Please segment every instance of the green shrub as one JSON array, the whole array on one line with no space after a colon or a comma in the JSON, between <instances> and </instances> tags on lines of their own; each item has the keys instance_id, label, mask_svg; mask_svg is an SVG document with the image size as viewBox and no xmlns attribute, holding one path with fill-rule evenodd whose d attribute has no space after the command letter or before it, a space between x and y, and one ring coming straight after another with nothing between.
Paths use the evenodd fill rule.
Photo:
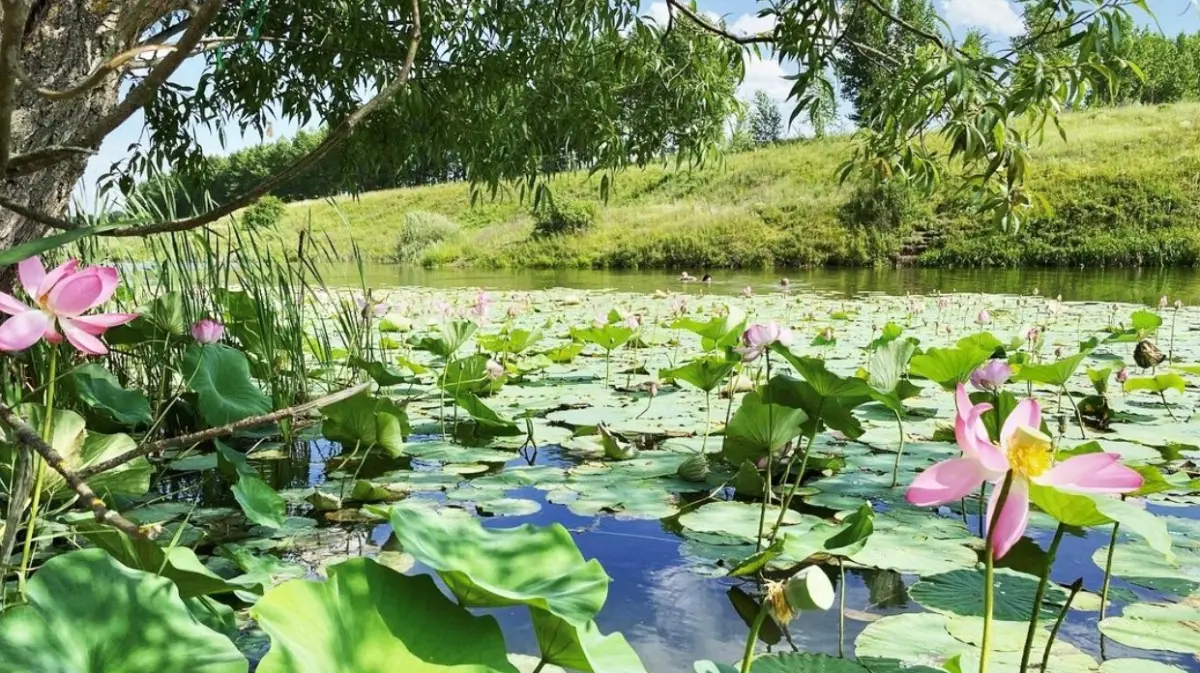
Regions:
<instances>
[{"instance_id":1,"label":"green shrub","mask_svg":"<svg viewBox=\"0 0 1200 673\"><path fill-rule=\"evenodd\" d=\"M578 201L561 201L555 204L545 201L533 211L535 221L533 233L535 237L545 237L566 234L582 233L590 229L594 223L596 216L596 208L593 203Z\"/></svg>"},{"instance_id":2,"label":"green shrub","mask_svg":"<svg viewBox=\"0 0 1200 673\"><path fill-rule=\"evenodd\" d=\"M395 249L395 261L403 263L412 263L421 258L423 252L432 246L457 239L461 234L461 228L455 221L441 214L423 211L412 211L407 213L401 226Z\"/></svg>"},{"instance_id":3,"label":"green shrub","mask_svg":"<svg viewBox=\"0 0 1200 673\"><path fill-rule=\"evenodd\" d=\"M901 232L932 216L931 201L903 182L894 180L880 184L861 184L856 187L848 199L838 210L838 219L847 226L857 226L880 232Z\"/></svg>"},{"instance_id":4,"label":"green shrub","mask_svg":"<svg viewBox=\"0 0 1200 673\"><path fill-rule=\"evenodd\" d=\"M252 229L273 228L281 222L285 211L284 201L273 195L267 195L258 199L242 213L242 222L245 227Z\"/></svg>"}]
</instances>

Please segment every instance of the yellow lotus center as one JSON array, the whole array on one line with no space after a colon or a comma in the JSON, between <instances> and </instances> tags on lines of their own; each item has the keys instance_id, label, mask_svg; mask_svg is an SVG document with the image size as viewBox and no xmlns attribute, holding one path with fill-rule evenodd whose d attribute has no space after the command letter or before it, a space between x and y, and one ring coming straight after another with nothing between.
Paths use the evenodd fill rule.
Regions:
<instances>
[{"instance_id":1,"label":"yellow lotus center","mask_svg":"<svg viewBox=\"0 0 1200 673\"><path fill-rule=\"evenodd\" d=\"M1027 426L1020 426L1009 440L1006 447L1008 460L1011 468L1016 474L1028 477L1038 476L1050 469L1053 463L1052 442L1051 438L1038 430Z\"/></svg>"}]
</instances>

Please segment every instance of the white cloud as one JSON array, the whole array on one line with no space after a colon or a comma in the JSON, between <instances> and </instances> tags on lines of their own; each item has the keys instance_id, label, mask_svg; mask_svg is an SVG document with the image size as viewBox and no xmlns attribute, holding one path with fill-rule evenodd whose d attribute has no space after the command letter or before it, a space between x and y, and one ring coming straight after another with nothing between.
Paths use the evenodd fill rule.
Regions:
<instances>
[{"instance_id":1,"label":"white cloud","mask_svg":"<svg viewBox=\"0 0 1200 673\"><path fill-rule=\"evenodd\" d=\"M748 99L752 97L757 90L765 90L774 101L782 102L786 99L793 83L785 80L785 76L790 74L778 61L772 58L765 59L753 54L746 54L745 59L745 76L738 93L741 98Z\"/></svg>"},{"instance_id":2,"label":"white cloud","mask_svg":"<svg viewBox=\"0 0 1200 673\"><path fill-rule=\"evenodd\" d=\"M940 0L943 15L952 27L978 28L994 36L1006 37L1016 35L1022 32L1024 28L1021 18L1009 0Z\"/></svg>"},{"instance_id":3,"label":"white cloud","mask_svg":"<svg viewBox=\"0 0 1200 673\"><path fill-rule=\"evenodd\" d=\"M756 15L747 14L743 14L733 21L729 26L730 31L736 34L752 35L772 31L775 26L776 20L775 16L760 17Z\"/></svg>"}]
</instances>

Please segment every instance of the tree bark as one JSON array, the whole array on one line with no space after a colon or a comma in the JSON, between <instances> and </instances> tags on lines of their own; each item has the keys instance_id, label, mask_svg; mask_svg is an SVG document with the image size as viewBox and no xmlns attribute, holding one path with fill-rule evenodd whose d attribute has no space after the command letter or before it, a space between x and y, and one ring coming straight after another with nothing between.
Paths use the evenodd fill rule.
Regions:
<instances>
[{"instance_id":1,"label":"tree bark","mask_svg":"<svg viewBox=\"0 0 1200 673\"><path fill-rule=\"evenodd\" d=\"M24 70L32 81L41 87L58 90L68 89L82 81L110 56L132 46L147 27L177 4L179 0L109 0L103 3L92 0L36 0L26 25L22 51ZM13 154L54 145L61 145L117 106L120 93L120 75L113 72L85 93L65 100L50 100L17 83L12 145ZM73 191L84 172L89 156L80 154L31 175L15 178L1 178L3 192L18 202L60 217L66 214ZM0 251L45 235L44 226L0 208ZM11 285L14 268L0 269L0 288Z\"/></svg>"}]
</instances>

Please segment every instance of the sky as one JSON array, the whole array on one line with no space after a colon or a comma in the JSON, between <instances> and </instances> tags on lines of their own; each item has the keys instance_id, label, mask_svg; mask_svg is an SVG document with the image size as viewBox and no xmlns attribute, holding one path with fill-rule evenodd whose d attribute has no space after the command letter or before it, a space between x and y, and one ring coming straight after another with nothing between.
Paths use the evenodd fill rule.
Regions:
<instances>
[{"instance_id":1,"label":"sky","mask_svg":"<svg viewBox=\"0 0 1200 673\"><path fill-rule=\"evenodd\" d=\"M982 29L994 42L1002 42L1021 32L1022 26L1019 4L1010 0L932 0L954 35L961 35L971 28ZM122 159L131 144L145 141L144 119L140 111L109 136L91 160L76 192L77 206L86 211L96 211L97 201L95 186L101 175L108 171L113 163ZM796 70L794 65L750 56L747 60L745 79L739 90L740 98L749 99L756 90L763 90L782 107L786 120L792 108L785 100L792 84L783 78ZM767 4L741 0L698 0L698 6L705 13L722 17L734 33L755 33L771 29L771 21L755 15L756 8ZM1200 31L1200 0L1148 0L1159 26L1167 35ZM244 137L233 130L227 133L224 144L209 128L195 129L198 142L207 154L225 154L263 141L254 131ZM192 85L198 80L203 64L201 59L192 59L182 66L172 79L179 84ZM667 6L663 1L643 0L643 13L662 21L666 18ZM274 137L286 137L296 132L296 123L278 119L274 125ZM1154 25L1148 16L1136 16L1140 24Z\"/></svg>"}]
</instances>

